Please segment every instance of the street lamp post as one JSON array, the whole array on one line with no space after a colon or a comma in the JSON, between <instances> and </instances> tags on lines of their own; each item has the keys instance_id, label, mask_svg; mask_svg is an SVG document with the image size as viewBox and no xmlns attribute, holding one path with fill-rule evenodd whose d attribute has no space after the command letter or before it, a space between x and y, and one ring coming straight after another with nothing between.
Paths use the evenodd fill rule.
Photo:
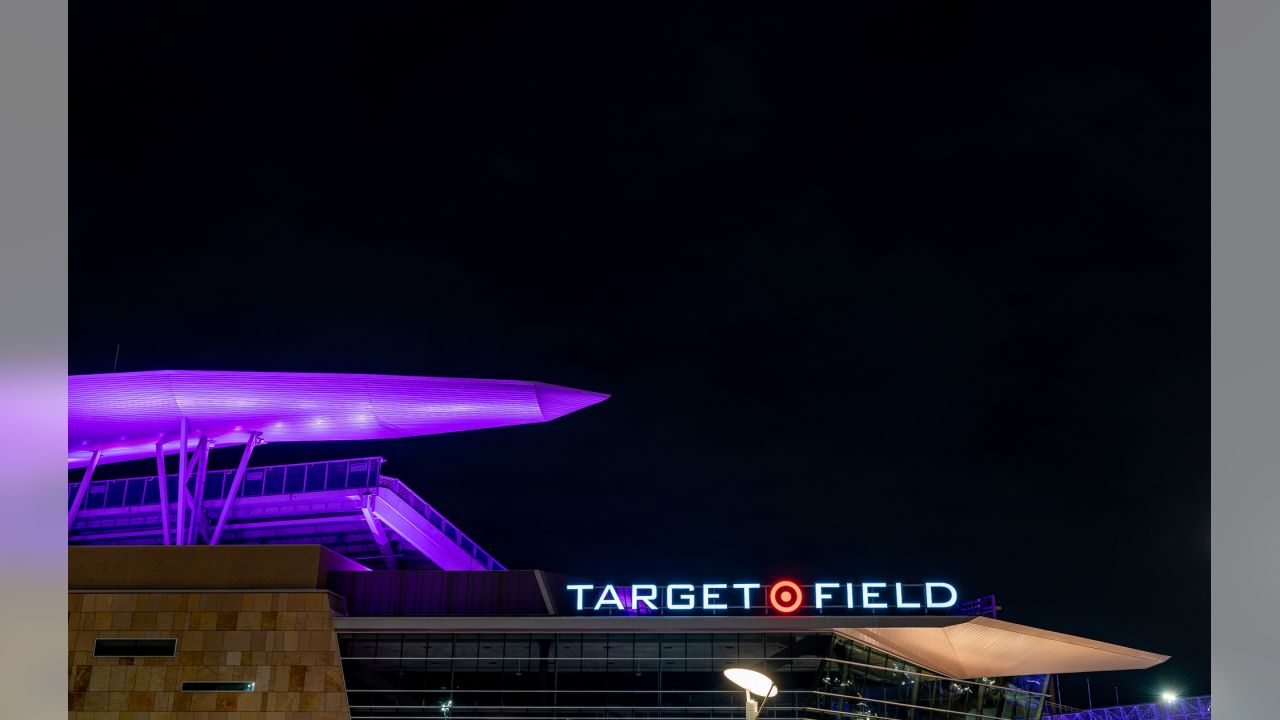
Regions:
<instances>
[{"instance_id":1,"label":"street lamp post","mask_svg":"<svg viewBox=\"0 0 1280 720\"><path fill-rule=\"evenodd\" d=\"M772 679L765 675L753 670L742 668L731 668L724 670L724 674L729 680L743 689L745 693L746 720L757 720L768 699L778 694L778 688ZM762 699L758 704L752 695L759 695Z\"/></svg>"}]
</instances>

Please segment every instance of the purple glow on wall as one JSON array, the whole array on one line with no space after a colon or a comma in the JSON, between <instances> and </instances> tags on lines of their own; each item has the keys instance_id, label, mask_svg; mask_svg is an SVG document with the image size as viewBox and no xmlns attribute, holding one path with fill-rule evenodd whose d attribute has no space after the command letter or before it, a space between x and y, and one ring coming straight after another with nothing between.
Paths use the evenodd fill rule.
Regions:
<instances>
[{"instance_id":1,"label":"purple glow on wall","mask_svg":"<svg viewBox=\"0 0 1280 720\"><path fill-rule=\"evenodd\" d=\"M357 374L196 371L153 371L73 376L68 378L69 467L83 467L95 450L101 451L101 464L154 456L157 441L163 441L166 454L178 452L178 431L183 417L189 422L188 451L205 435L217 447L244 444L252 431L260 431L268 442L388 439L545 422L605 400L609 395L536 382Z\"/></svg>"}]
</instances>

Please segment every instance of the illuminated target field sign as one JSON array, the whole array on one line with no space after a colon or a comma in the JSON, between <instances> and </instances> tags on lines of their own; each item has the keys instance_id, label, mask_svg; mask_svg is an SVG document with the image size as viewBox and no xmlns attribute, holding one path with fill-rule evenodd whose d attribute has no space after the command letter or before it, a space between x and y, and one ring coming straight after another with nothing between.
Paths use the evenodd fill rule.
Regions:
<instances>
[{"instance_id":1,"label":"illuminated target field sign","mask_svg":"<svg viewBox=\"0 0 1280 720\"><path fill-rule=\"evenodd\" d=\"M958 592L950 583L933 581L914 584L878 581L848 582L816 582L810 585L802 585L792 580L782 579L769 584L755 583L675 583L662 586L655 584L569 584L564 587L571 596L574 610L583 613L610 613L645 614L675 612L718 612L795 614L803 609L826 613L835 612L854 613L862 611L914 611L945 610L957 604Z\"/></svg>"}]
</instances>

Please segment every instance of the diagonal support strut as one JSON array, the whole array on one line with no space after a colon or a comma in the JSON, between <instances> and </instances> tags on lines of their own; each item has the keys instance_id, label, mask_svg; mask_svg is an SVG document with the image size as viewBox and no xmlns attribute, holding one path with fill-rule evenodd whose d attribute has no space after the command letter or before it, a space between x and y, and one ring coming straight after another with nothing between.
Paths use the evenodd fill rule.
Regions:
<instances>
[{"instance_id":1,"label":"diagonal support strut","mask_svg":"<svg viewBox=\"0 0 1280 720\"><path fill-rule=\"evenodd\" d=\"M260 432L255 431L250 434L232 482L231 487L225 499L215 528L209 541L209 545L217 545L234 506L236 497L242 482L254 447L261 436Z\"/></svg>"},{"instance_id":2,"label":"diagonal support strut","mask_svg":"<svg viewBox=\"0 0 1280 720\"><path fill-rule=\"evenodd\" d=\"M100 458L101 451L95 450L92 454L84 475L78 488L68 515L68 529L70 530L81 507L87 494L92 477Z\"/></svg>"}]
</instances>

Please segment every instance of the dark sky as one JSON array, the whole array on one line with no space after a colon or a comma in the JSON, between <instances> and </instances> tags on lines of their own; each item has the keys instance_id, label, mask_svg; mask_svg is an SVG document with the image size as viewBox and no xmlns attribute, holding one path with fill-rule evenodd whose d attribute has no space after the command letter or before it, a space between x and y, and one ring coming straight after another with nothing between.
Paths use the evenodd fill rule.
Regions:
<instances>
[{"instance_id":1,"label":"dark sky","mask_svg":"<svg viewBox=\"0 0 1280 720\"><path fill-rule=\"evenodd\" d=\"M963 596L996 593L1008 619L1175 656L1151 672L1092 676L1095 704L1148 699L1161 689L1209 692L1208 9L1206 5L942 4L910 10L871 5L362 3L77 4L71 17L71 373L109 372L119 342L119 370L212 369L365 372L539 380L610 393L608 402L545 425L375 443L263 447L257 462L376 455L507 565L610 578L891 577L953 579ZM1084 705L1084 676L1071 677L1066 700Z\"/></svg>"}]
</instances>

